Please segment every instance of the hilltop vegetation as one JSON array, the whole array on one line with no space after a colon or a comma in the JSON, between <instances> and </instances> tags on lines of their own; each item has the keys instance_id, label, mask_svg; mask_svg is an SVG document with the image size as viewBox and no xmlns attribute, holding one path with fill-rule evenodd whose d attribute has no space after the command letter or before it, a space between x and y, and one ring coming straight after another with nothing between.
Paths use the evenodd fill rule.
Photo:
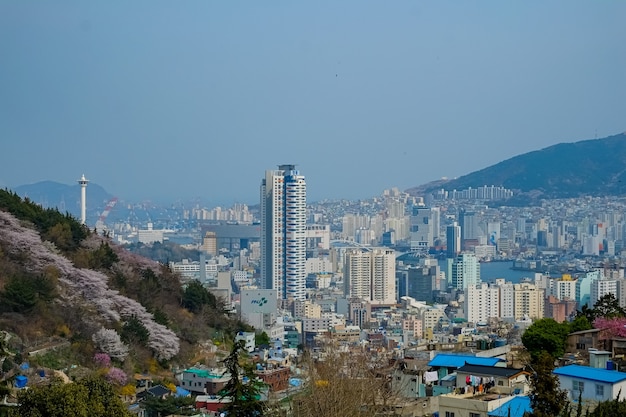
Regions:
<instances>
[{"instance_id":1,"label":"hilltop vegetation","mask_svg":"<svg viewBox=\"0 0 626 417\"><path fill-rule=\"evenodd\" d=\"M225 314L219 301L198 284L182 289L178 276L165 266L129 252L86 228L69 215L64 215L53 209L45 209L8 191L0 191L0 329L13 336L0 351L0 361L6 358L15 363L43 344L56 344L67 346L53 362L60 367L75 364L91 367L95 353L107 353L118 367L129 375L134 372L157 371L174 363L185 365L196 356L196 347L199 342L219 336L220 341L227 335L248 327Z\"/></svg>"},{"instance_id":2,"label":"hilltop vegetation","mask_svg":"<svg viewBox=\"0 0 626 417\"><path fill-rule=\"evenodd\" d=\"M626 193L626 133L600 139L588 140L571 143L563 143L517 156L480 170L449 181L439 181L406 191L411 193L432 192L442 188L448 190L458 190L486 185L502 186L532 196L544 198L566 198L582 196L596 196L619 195Z\"/></svg>"}]
</instances>

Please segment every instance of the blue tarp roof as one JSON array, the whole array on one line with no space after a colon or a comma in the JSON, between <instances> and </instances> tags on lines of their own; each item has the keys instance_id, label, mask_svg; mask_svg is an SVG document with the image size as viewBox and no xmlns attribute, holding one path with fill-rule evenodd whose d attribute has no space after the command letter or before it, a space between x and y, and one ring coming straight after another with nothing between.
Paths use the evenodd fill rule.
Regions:
<instances>
[{"instance_id":1,"label":"blue tarp roof","mask_svg":"<svg viewBox=\"0 0 626 417\"><path fill-rule=\"evenodd\" d=\"M507 402L498 408L488 413L488 417L522 417L525 412L532 412L530 404L530 398L527 396L518 396Z\"/></svg>"},{"instance_id":2,"label":"blue tarp roof","mask_svg":"<svg viewBox=\"0 0 626 417\"><path fill-rule=\"evenodd\" d=\"M553 372L554 374L601 382L610 383L614 383L626 380L626 373L617 371L578 365L569 365L564 367L556 368Z\"/></svg>"},{"instance_id":3,"label":"blue tarp roof","mask_svg":"<svg viewBox=\"0 0 626 417\"><path fill-rule=\"evenodd\" d=\"M444 367L459 368L466 364L477 365L494 366L503 359L493 358L488 358L465 355L437 354L427 365L431 367Z\"/></svg>"},{"instance_id":4,"label":"blue tarp roof","mask_svg":"<svg viewBox=\"0 0 626 417\"><path fill-rule=\"evenodd\" d=\"M28 381L28 379L27 377L22 375L18 375L15 379L15 387L20 388L21 388L25 387Z\"/></svg>"},{"instance_id":5,"label":"blue tarp roof","mask_svg":"<svg viewBox=\"0 0 626 417\"><path fill-rule=\"evenodd\" d=\"M187 391L187 390L177 386L176 388L176 392L175 396L178 397L186 397L190 395L190 391Z\"/></svg>"}]
</instances>

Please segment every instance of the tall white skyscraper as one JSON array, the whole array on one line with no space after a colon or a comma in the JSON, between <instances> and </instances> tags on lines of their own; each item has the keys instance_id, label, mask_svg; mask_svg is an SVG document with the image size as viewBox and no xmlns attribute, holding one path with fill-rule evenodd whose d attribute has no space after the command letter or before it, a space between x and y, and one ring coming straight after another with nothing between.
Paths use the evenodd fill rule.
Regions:
<instances>
[{"instance_id":1,"label":"tall white skyscraper","mask_svg":"<svg viewBox=\"0 0 626 417\"><path fill-rule=\"evenodd\" d=\"M268 289L276 289L278 294L278 299L305 299L306 265L306 186L305 177L296 170L294 165L280 165L278 170L267 170L261 184L261 196L260 200L261 212L261 285Z\"/></svg>"}]
</instances>

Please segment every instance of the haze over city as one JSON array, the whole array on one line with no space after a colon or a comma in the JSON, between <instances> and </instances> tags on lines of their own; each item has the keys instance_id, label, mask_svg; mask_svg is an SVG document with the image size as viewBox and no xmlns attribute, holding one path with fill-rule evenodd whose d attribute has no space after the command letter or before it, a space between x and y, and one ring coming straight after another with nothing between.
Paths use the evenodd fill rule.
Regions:
<instances>
[{"instance_id":1,"label":"haze over city","mask_svg":"<svg viewBox=\"0 0 626 417\"><path fill-rule=\"evenodd\" d=\"M223 203L238 201L256 203L262 173L281 164L296 164L307 176L308 200L328 198L366 198L394 185L403 189L437 179L463 175L519 154L555 144L611 135L625 130L626 64L626 2L479 3L425 2L317 2L313 4L201 2L87 2L63 1L51 3L0 2L0 136L2 140L1 188L48 180L71 184L82 174L122 198L169 201L197 197Z\"/></svg>"}]
</instances>

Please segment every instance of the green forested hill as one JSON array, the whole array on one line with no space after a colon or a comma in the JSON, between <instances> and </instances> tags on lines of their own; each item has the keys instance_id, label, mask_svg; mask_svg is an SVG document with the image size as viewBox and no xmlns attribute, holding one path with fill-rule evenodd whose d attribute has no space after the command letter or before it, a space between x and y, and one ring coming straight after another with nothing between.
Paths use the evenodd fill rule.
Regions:
<instances>
[{"instance_id":1,"label":"green forested hill","mask_svg":"<svg viewBox=\"0 0 626 417\"><path fill-rule=\"evenodd\" d=\"M547 198L561 198L582 196L621 195L626 193L626 133L600 139L588 140L571 143L563 143L517 156L486 168L443 183L439 182L431 187L418 187L428 192L443 188L447 190L458 190L486 185L502 186L524 193L533 192Z\"/></svg>"}]
</instances>

